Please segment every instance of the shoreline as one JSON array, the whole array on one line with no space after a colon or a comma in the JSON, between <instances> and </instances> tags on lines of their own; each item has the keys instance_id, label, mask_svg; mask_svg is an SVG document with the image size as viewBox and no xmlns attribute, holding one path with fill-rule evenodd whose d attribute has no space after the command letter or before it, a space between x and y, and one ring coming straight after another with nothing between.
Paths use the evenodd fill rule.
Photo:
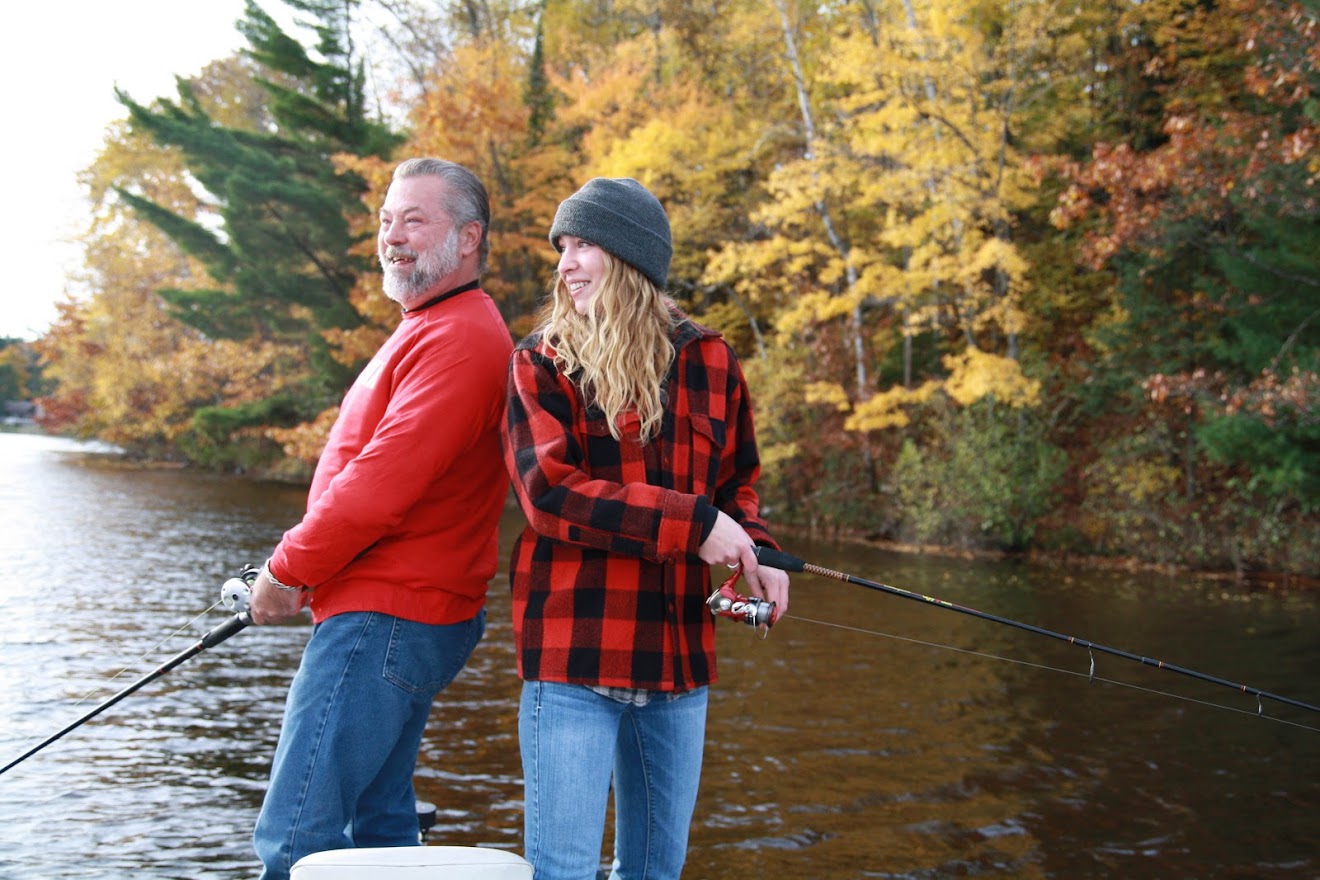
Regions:
<instances>
[{"instance_id":1,"label":"shoreline","mask_svg":"<svg viewBox=\"0 0 1320 880\"><path fill-rule=\"evenodd\" d=\"M1191 566L1143 560L1133 556L1110 556L1038 549L1019 551L982 550L941 545L908 543L871 538L858 533L838 532L828 535L816 532L806 527L776 525L775 533L835 541L898 554L987 561L1019 561L1054 568L1078 567L1091 570L1108 571L1146 572L1169 576L1187 577L1210 582L1230 582L1248 591L1320 591L1320 578L1296 573L1198 569Z\"/></svg>"},{"instance_id":2,"label":"shoreline","mask_svg":"<svg viewBox=\"0 0 1320 880\"><path fill-rule=\"evenodd\" d=\"M1217 570L1195 568L1191 566L1151 561L1131 556L1111 556L1052 550L999 551L883 540L855 532L839 530L819 530L793 524L775 524L775 533L846 543L898 554L987 561L1019 561L1056 568L1076 567L1104 571L1148 572L1168 576L1186 577L1208 582L1231 583L1247 591L1320 591L1320 577L1288 572ZM6 425L2 433L68 440L88 446L80 451L106 459L119 458L114 467L148 470L180 470L193 469L188 462L139 459L101 441L70 438L27 427L16 430ZM232 474L240 479L291 486L308 486L308 481L278 478L270 473ZM517 507L511 489L506 499L506 506Z\"/></svg>"}]
</instances>

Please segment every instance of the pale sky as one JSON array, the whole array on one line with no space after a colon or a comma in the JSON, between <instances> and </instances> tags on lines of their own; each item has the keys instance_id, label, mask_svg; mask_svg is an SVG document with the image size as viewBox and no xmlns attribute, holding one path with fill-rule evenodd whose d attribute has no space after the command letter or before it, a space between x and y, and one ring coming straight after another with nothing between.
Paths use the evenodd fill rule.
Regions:
<instances>
[{"instance_id":1,"label":"pale sky","mask_svg":"<svg viewBox=\"0 0 1320 880\"><path fill-rule=\"evenodd\" d=\"M211 61L231 54L246 43L233 25L242 16L243 0L25 0L7 5L0 17L0 80L5 90L0 156L11 201L0 214L0 337L37 338L55 318L54 303L64 298L67 274L79 264L79 252L67 241L82 228L81 192L76 175L91 163L103 140L106 125L127 115L113 97L117 85L143 105L160 96L175 97L174 76L193 76ZM262 4L272 13L283 4Z\"/></svg>"}]
</instances>

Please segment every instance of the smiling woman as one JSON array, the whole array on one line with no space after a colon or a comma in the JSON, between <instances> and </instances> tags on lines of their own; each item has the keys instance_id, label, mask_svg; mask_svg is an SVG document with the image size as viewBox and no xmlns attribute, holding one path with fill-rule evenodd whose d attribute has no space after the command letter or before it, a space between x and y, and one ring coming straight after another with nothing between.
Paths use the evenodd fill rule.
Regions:
<instances>
[{"instance_id":1,"label":"smiling woman","mask_svg":"<svg viewBox=\"0 0 1320 880\"><path fill-rule=\"evenodd\" d=\"M115 3L67 2L49 4L15 3L5 10L5 27L0 29L0 79L15 86L7 96L6 117L27 133L23 136L0 139L0 163L10 171L5 190L19 210L0 212L0 256L10 268L0 311L0 337L37 338L56 318L55 304L67 294L81 294L76 278L82 251L73 241L85 231L87 206L78 176L94 159L110 123L127 115L113 95L117 86L143 102L175 93L175 76L193 76L211 61L230 55L244 43L234 24L243 14L244 0L215 0L186 7L187 27L170 27L164 39L162 26L183 17L182 6L169 0L124 0ZM51 41L33 38L49 31L54 21L58 26L59 59L53 54Z\"/></svg>"}]
</instances>

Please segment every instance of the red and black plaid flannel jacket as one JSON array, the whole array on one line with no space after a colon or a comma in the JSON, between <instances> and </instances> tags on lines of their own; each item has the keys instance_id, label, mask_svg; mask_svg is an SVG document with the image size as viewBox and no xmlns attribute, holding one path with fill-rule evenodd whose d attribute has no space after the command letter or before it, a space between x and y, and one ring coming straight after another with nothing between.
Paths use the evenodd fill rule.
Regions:
<instances>
[{"instance_id":1,"label":"red and black plaid flannel jacket","mask_svg":"<svg viewBox=\"0 0 1320 880\"><path fill-rule=\"evenodd\" d=\"M670 691L686 690L716 681L714 620L705 603L712 587L708 568L697 555L711 504L741 524L756 543L778 548L759 515L759 499L753 487L760 470L748 390L735 354L718 334L681 316L673 337L677 355L667 380L665 410L659 436L642 446L635 413L623 417L621 442L614 440L599 409L585 408L577 386L555 368L549 344L536 332L517 345L510 364L509 405L503 436L505 460L528 525L514 545L510 574L519 673L524 679Z\"/></svg>"}]
</instances>

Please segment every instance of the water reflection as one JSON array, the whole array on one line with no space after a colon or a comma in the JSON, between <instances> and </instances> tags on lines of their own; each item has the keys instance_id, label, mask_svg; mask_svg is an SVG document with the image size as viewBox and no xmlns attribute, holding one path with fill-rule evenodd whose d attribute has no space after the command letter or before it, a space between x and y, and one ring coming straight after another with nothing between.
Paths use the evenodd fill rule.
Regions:
<instances>
[{"instance_id":1,"label":"water reflection","mask_svg":"<svg viewBox=\"0 0 1320 880\"><path fill-rule=\"evenodd\" d=\"M1133 687L1090 681L1085 650L926 605L811 576L796 576L793 614L761 642L748 627L720 621L720 683L712 692L709 743L687 874L691 878L1017 877L1284 878L1320 876L1320 732L1257 719L1253 699L1111 657L1097 656L1097 674ZM16 755L179 651L224 618L214 605L222 580L262 557L303 510L303 490L183 472L128 469L70 443L0 434L0 760ZM191 660L0 778L0 877L235 879L256 876L248 838L265 783L287 685L308 632L305 624L249 629ZM1307 700L1320 701L1320 607L1313 596L1230 591L1213 582L909 557L795 538L789 549L812 562ZM440 808L432 842L520 848L522 820L514 664L506 582L493 584L487 637L436 708L418 766L418 794ZM1270 704L1265 712L1317 728L1307 713ZM1241 714L1206 707L1198 700L1241 708Z\"/></svg>"}]
</instances>

